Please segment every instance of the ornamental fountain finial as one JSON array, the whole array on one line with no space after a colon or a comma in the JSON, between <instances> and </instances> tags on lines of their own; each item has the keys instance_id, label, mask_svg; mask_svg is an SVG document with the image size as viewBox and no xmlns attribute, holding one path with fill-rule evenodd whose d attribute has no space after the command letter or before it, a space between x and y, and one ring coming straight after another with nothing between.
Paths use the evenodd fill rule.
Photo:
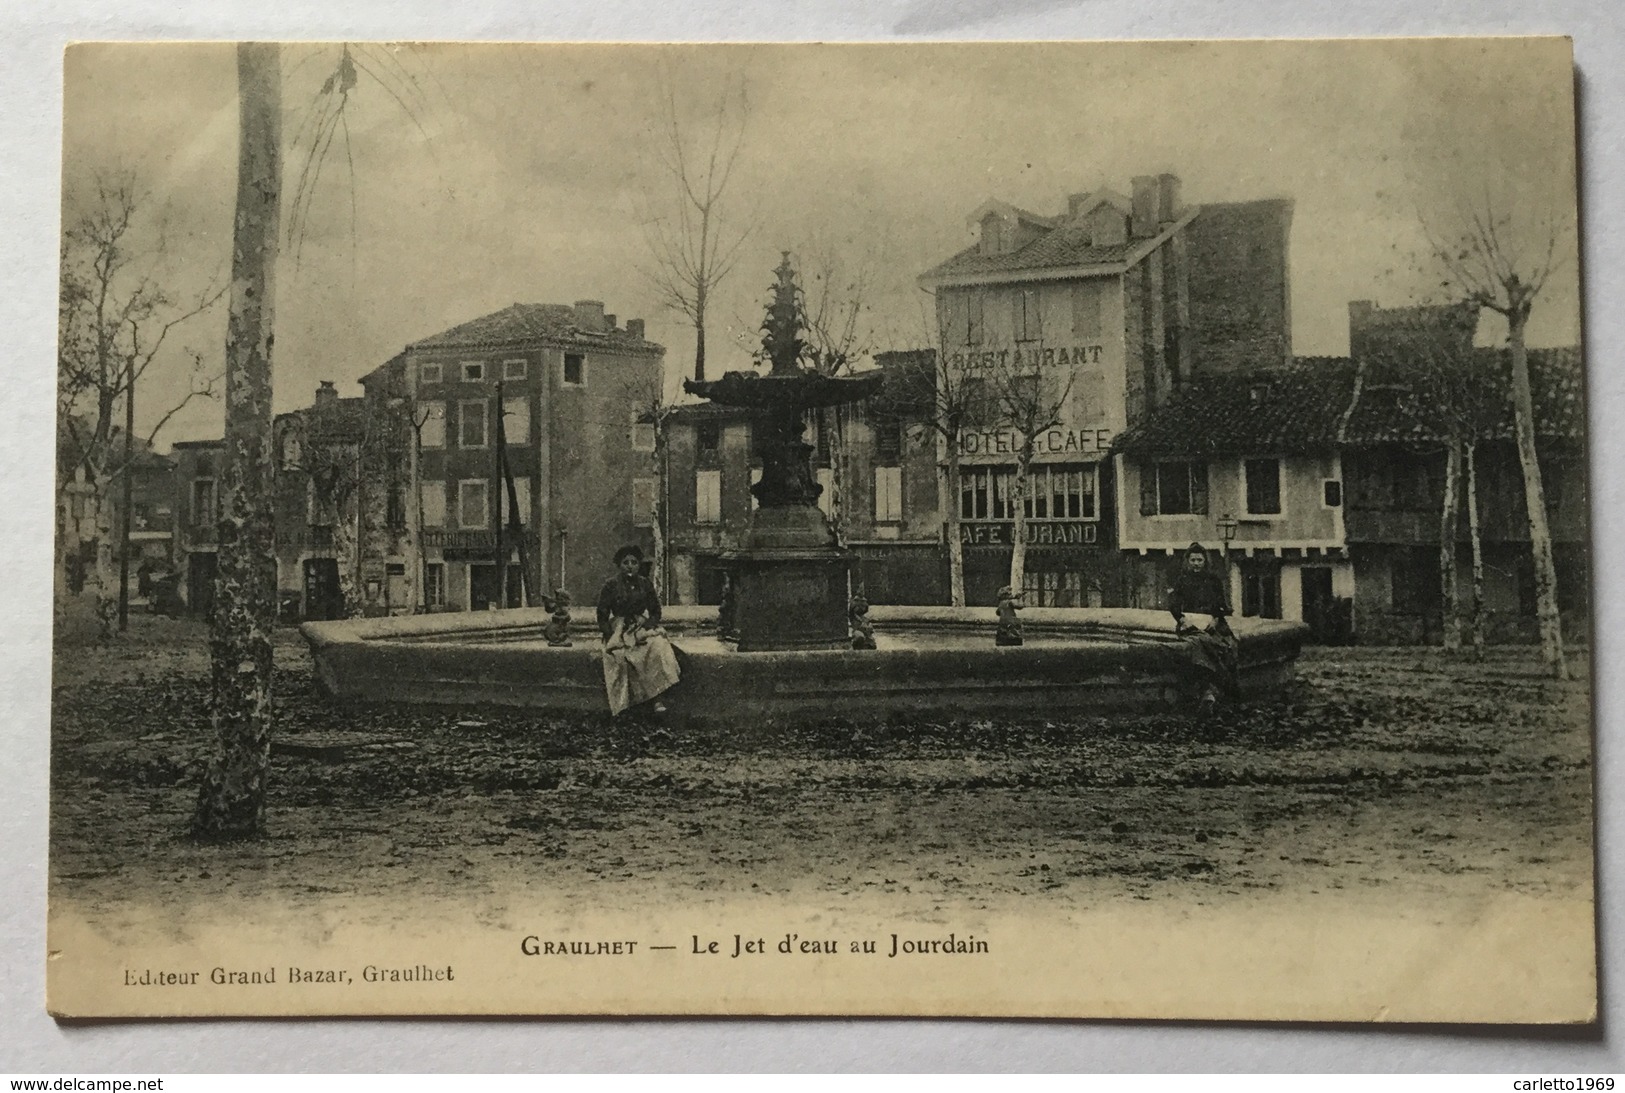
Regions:
<instances>
[{"instance_id":1,"label":"ornamental fountain finial","mask_svg":"<svg viewBox=\"0 0 1625 1093\"><path fill-rule=\"evenodd\" d=\"M783 251L780 265L775 270L773 293L762 328L764 335L762 344L771 365L770 375L796 375L801 373L800 361L805 345L799 334L801 327L802 307L801 292L795 281L795 275L788 251Z\"/></svg>"}]
</instances>

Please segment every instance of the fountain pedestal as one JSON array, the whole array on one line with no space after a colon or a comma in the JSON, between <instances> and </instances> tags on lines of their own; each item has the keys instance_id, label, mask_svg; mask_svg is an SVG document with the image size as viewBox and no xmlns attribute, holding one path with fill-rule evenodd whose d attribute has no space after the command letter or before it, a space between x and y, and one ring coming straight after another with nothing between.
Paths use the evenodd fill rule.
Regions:
<instances>
[{"instance_id":1,"label":"fountain pedestal","mask_svg":"<svg viewBox=\"0 0 1625 1093\"><path fill-rule=\"evenodd\" d=\"M811 469L812 446L804 440L804 415L811 410L860 401L878 391L880 376L830 377L799 367L805 344L800 338L802 306L787 253L777 270L773 296L764 325L763 347L772 367L767 374L730 372L714 382L685 381L684 389L720 404L750 410L757 454L763 473L751 490L758 503L744 547L721 555L731 583L730 602L718 624L736 634L738 652L833 649L849 647L848 609L854 554L840 547L817 503L822 490Z\"/></svg>"},{"instance_id":2,"label":"fountain pedestal","mask_svg":"<svg viewBox=\"0 0 1625 1093\"><path fill-rule=\"evenodd\" d=\"M747 549L723 553L722 560L734 585L737 649L742 652L842 648L848 645L847 605L854 554L835 545L823 514L814 506L757 509L754 515Z\"/></svg>"}]
</instances>

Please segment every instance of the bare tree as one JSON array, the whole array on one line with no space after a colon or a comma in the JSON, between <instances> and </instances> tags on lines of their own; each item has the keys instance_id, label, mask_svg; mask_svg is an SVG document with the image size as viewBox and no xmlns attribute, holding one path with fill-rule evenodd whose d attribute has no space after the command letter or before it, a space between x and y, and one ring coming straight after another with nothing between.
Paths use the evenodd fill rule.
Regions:
<instances>
[{"instance_id":1,"label":"bare tree","mask_svg":"<svg viewBox=\"0 0 1625 1093\"><path fill-rule=\"evenodd\" d=\"M1499 314L1506 320L1511 362L1511 395L1516 443L1522 473L1533 560L1536 607L1542 657L1549 671L1559 680L1571 677L1564 653L1552 541L1537 450L1525 333L1535 302L1545 288L1556 265L1561 235L1553 222L1518 224L1487 199L1483 206L1466 212L1459 230L1434 246L1435 255L1447 273L1443 287L1458 299Z\"/></svg>"},{"instance_id":2,"label":"bare tree","mask_svg":"<svg viewBox=\"0 0 1625 1093\"><path fill-rule=\"evenodd\" d=\"M659 122L647 141L662 171L665 194L656 199L652 183L646 190L642 219L651 264L643 270L663 305L686 316L695 331L694 379L705 380L706 324L713 294L732 271L740 249L752 228L733 221L728 192L744 141L750 110L743 76L729 80L719 93L707 121L696 134L686 126L673 72L665 67L659 73Z\"/></svg>"},{"instance_id":3,"label":"bare tree","mask_svg":"<svg viewBox=\"0 0 1625 1093\"><path fill-rule=\"evenodd\" d=\"M998 423L1012 430L1016 468L1011 495L1008 502L1013 522L1010 585L1018 594L1023 587L1026 546L1026 517L1033 500L1030 494L1030 477L1040 435L1061 423L1071 395L1075 372L1069 368L1043 367L1044 349L1039 342L1030 342L1024 347L996 355L986 368Z\"/></svg>"},{"instance_id":4,"label":"bare tree","mask_svg":"<svg viewBox=\"0 0 1625 1093\"><path fill-rule=\"evenodd\" d=\"M1485 405L1486 384L1473 355L1479 308L1471 302L1450 305L1422 305L1374 311L1368 319L1357 348L1380 389L1406 392L1397 408L1412 425L1415 446L1424 455L1442 454L1444 461L1438 555L1442 600L1442 641L1447 652L1461 648L1463 634L1458 557L1463 490L1469 495L1467 510L1476 512L1476 465L1470 455L1494 423ZM1473 645L1482 646L1482 546L1475 521L1469 520L1474 571L1466 631Z\"/></svg>"},{"instance_id":5,"label":"bare tree","mask_svg":"<svg viewBox=\"0 0 1625 1093\"><path fill-rule=\"evenodd\" d=\"M940 327L932 347L895 354L900 363L890 373L883 396L889 404L887 409L917 418L938 437L943 458L937 462L939 506L944 514L949 563L950 603L957 607L965 606L964 554L961 530L960 461L963 439L967 432L986 425L995 417L996 406L987 371L961 351L949 353Z\"/></svg>"},{"instance_id":6,"label":"bare tree","mask_svg":"<svg viewBox=\"0 0 1625 1093\"><path fill-rule=\"evenodd\" d=\"M121 631L127 625L129 545L134 463L175 415L195 399L213 397L217 376L205 376L199 356L191 354L193 369L186 394L168 403L142 441L135 433L136 395L168 370L161 357L176 328L211 308L225 289L212 284L193 297L180 297L157 280L165 249L162 233L143 223L147 200L131 172L96 177L93 198L70 218L63 239L59 300L57 493L62 516L56 546L58 603L65 604L69 596L90 595L105 632L112 620L112 483L122 482L117 613Z\"/></svg>"},{"instance_id":7,"label":"bare tree","mask_svg":"<svg viewBox=\"0 0 1625 1093\"><path fill-rule=\"evenodd\" d=\"M271 403L272 352L281 191L281 73L277 45L244 42L237 47L240 133L230 304L226 349L226 410L224 456L221 470L218 575L211 631L212 701L216 748L201 786L192 828L197 837L220 840L256 837L262 832L271 729L272 631L275 620L275 561L272 514L274 480Z\"/></svg>"},{"instance_id":8,"label":"bare tree","mask_svg":"<svg viewBox=\"0 0 1625 1093\"><path fill-rule=\"evenodd\" d=\"M668 534L670 515L670 489L669 426L678 406L667 398L663 378L657 374L644 380L629 380L625 388L625 402L633 408L632 430L649 429L651 437L650 461L655 474L655 488L652 500L651 523L652 551L651 568L658 582L658 590L664 598L670 599L671 579L668 570ZM634 451L640 446L634 442Z\"/></svg>"},{"instance_id":9,"label":"bare tree","mask_svg":"<svg viewBox=\"0 0 1625 1093\"><path fill-rule=\"evenodd\" d=\"M864 249L854 258L844 260L829 241L816 242L802 257L798 280L803 293L804 362L822 375L837 376L851 372L858 362L872 355L875 346L871 298L876 277L877 257L872 249ZM816 411L824 420L818 436L828 447L831 483L826 507L838 543L844 545L847 525L846 506L852 476L851 455L847 440L852 408L844 404Z\"/></svg>"},{"instance_id":10,"label":"bare tree","mask_svg":"<svg viewBox=\"0 0 1625 1093\"><path fill-rule=\"evenodd\" d=\"M238 44L239 153L226 351L226 409L224 454L220 485L219 556L211 634L212 707L216 747L201 786L191 828L196 837L215 840L251 838L262 834L272 716L271 634L276 616L276 564L272 518L274 471L271 389L276 267L282 220L282 69L280 47L267 43ZM295 250L302 239L310 198L336 135L343 134L346 162L352 165L352 213L354 217L353 166L349 149L347 111L359 72L377 82L416 124L417 116L406 96L416 90L416 80L391 57L344 44L335 67L318 92L297 143L307 138L309 151L289 222Z\"/></svg>"}]
</instances>

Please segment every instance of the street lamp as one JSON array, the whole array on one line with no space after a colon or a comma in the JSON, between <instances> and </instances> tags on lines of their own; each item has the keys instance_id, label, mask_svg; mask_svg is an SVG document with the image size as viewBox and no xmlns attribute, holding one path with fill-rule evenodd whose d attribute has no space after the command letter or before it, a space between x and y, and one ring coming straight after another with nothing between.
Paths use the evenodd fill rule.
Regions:
<instances>
[{"instance_id":1,"label":"street lamp","mask_svg":"<svg viewBox=\"0 0 1625 1093\"><path fill-rule=\"evenodd\" d=\"M1216 523L1222 542L1222 559L1226 589L1229 589L1231 577L1230 562L1230 546L1236 535L1238 524L1237 520L1229 513L1225 513L1219 517Z\"/></svg>"}]
</instances>

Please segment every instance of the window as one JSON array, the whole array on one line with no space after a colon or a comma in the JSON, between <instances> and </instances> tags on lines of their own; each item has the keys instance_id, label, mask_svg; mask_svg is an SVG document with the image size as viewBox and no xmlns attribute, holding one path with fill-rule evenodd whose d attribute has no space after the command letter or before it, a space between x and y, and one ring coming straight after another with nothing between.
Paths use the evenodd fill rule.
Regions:
<instances>
[{"instance_id":1,"label":"window","mask_svg":"<svg viewBox=\"0 0 1625 1093\"><path fill-rule=\"evenodd\" d=\"M424 597L427 605L433 607L445 607L446 577L446 568L443 562L434 562L425 564L425 580Z\"/></svg>"},{"instance_id":2,"label":"window","mask_svg":"<svg viewBox=\"0 0 1625 1093\"><path fill-rule=\"evenodd\" d=\"M473 361L475 362L463 362L461 366L462 379L466 382L476 382L483 381L485 377L485 369L484 362Z\"/></svg>"},{"instance_id":3,"label":"window","mask_svg":"<svg viewBox=\"0 0 1625 1093\"><path fill-rule=\"evenodd\" d=\"M966 294L965 300L966 314L966 344L971 345L981 345L985 338L985 330L984 295L979 291L974 290Z\"/></svg>"},{"instance_id":4,"label":"window","mask_svg":"<svg viewBox=\"0 0 1625 1093\"><path fill-rule=\"evenodd\" d=\"M699 423L697 428L696 437L697 448L700 453L708 455L714 454L719 450L721 441L721 427L718 422L708 421Z\"/></svg>"},{"instance_id":5,"label":"window","mask_svg":"<svg viewBox=\"0 0 1625 1093\"><path fill-rule=\"evenodd\" d=\"M1076 571L1038 570L1029 568L1024 571L1023 579L1024 601L1030 606L1062 607L1098 606L1099 594L1098 588L1092 587L1086 589L1083 573Z\"/></svg>"},{"instance_id":6,"label":"window","mask_svg":"<svg viewBox=\"0 0 1625 1093\"><path fill-rule=\"evenodd\" d=\"M502 365L502 378L506 381L521 381L527 378L527 361L523 359L510 359L504 361Z\"/></svg>"},{"instance_id":7,"label":"window","mask_svg":"<svg viewBox=\"0 0 1625 1093\"><path fill-rule=\"evenodd\" d=\"M874 459L877 464L894 465L900 463L903 432L902 422L894 417L880 417L873 422Z\"/></svg>"},{"instance_id":8,"label":"window","mask_svg":"<svg viewBox=\"0 0 1625 1093\"><path fill-rule=\"evenodd\" d=\"M563 358L563 383L572 386L584 386L586 382L585 375L585 363L584 354L566 353Z\"/></svg>"},{"instance_id":9,"label":"window","mask_svg":"<svg viewBox=\"0 0 1625 1093\"><path fill-rule=\"evenodd\" d=\"M329 482L325 487L319 487L313 477L307 480L307 523L313 527L333 527L338 521L338 506L332 490L337 483Z\"/></svg>"},{"instance_id":10,"label":"window","mask_svg":"<svg viewBox=\"0 0 1625 1093\"><path fill-rule=\"evenodd\" d=\"M1244 468L1246 513L1258 515L1272 515L1281 513L1280 478L1280 460L1271 458L1245 460Z\"/></svg>"},{"instance_id":11,"label":"window","mask_svg":"<svg viewBox=\"0 0 1625 1093\"><path fill-rule=\"evenodd\" d=\"M388 528L398 531L404 529L406 525L405 488L399 484L390 484L388 491L386 505L386 520Z\"/></svg>"},{"instance_id":12,"label":"window","mask_svg":"<svg viewBox=\"0 0 1625 1093\"><path fill-rule=\"evenodd\" d=\"M1102 336L1102 317L1101 312L1102 298L1099 284L1088 282L1077 282L1072 287L1073 321L1073 332L1077 337L1092 339Z\"/></svg>"},{"instance_id":13,"label":"window","mask_svg":"<svg viewBox=\"0 0 1625 1093\"><path fill-rule=\"evenodd\" d=\"M422 448L442 448L445 444L445 431L446 409L445 403L437 401L420 402L413 418L419 425L419 432Z\"/></svg>"},{"instance_id":14,"label":"window","mask_svg":"<svg viewBox=\"0 0 1625 1093\"><path fill-rule=\"evenodd\" d=\"M1177 515L1206 514L1208 510L1207 485L1207 467L1205 463L1180 461L1155 463L1142 468L1141 487L1141 515Z\"/></svg>"},{"instance_id":15,"label":"window","mask_svg":"<svg viewBox=\"0 0 1625 1093\"><path fill-rule=\"evenodd\" d=\"M1282 618L1281 597L1281 579L1279 566L1270 564L1243 565L1241 572L1242 614L1247 617L1257 617L1277 619Z\"/></svg>"},{"instance_id":16,"label":"window","mask_svg":"<svg viewBox=\"0 0 1625 1093\"><path fill-rule=\"evenodd\" d=\"M423 482L421 493L421 498L423 521L426 527L445 527L447 510L445 482L436 480Z\"/></svg>"},{"instance_id":17,"label":"window","mask_svg":"<svg viewBox=\"0 0 1625 1093\"><path fill-rule=\"evenodd\" d=\"M192 522L194 526L206 526L214 524L218 518L216 503L215 481L211 478L199 478L192 481L191 504Z\"/></svg>"},{"instance_id":18,"label":"window","mask_svg":"<svg viewBox=\"0 0 1625 1093\"><path fill-rule=\"evenodd\" d=\"M752 487L756 486L761 480L763 471L761 466L753 466L750 471L750 483ZM759 503L753 490L750 494L750 507L753 512L759 507Z\"/></svg>"},{"instance_id":19,"label":"window","mask_svg":"<svg viewBox=\"0 0 1625 1093\"><path fill-rule=\"evenodd\" d=\"M1093 465L1042 465L1031 468L1028 481L1028 495L1023 506L1025 518L1033 520L1093 520L1098 518L1097 499L1097 467ZM961 518L968 520L1013 520L1015 516L1015 467L982 467L961 472Z\"/></svg>"},{"instance_id":20,"label":"window","mask_svg":"<svg viewBox=\"0 0 1625 1093\"><path fill-rule=\"evenodd\" d=\"M442 364L437 362L431 363L426 362L419 365L418 373L419 385L440 384L443 380Z\"/></svg>"},{"instance_id":21,"label":"window","mask_svg":"<svg viewBox=\"0 0 1625 1093\"><path fill-rule=\"evenodd\" d=\"M458 523L461 528L470 529L481 529L489 527L490 523L488 491L488 483L484 480L465 480L458 483Z\"/></svg>"},{"instance_id":22,"label":"window","mask_svg":"<svg viewBox=\"0 0 1625 1093\"><path fill-rule=\"evenodd\" d=\"M459 403L459 448L484 448L487 444L487 423L486 419L487 405L484 399L478 400L465 400Z\"/></svg>"},{"instance_id":23,"label":"window","mask_svg":"<svg viewBox=\"0 0 1625 1093\"><path fill-rule=\"evenodd\" d=\"M876 522L900 522L902 518L901 466L877 466L874 470L874 518Z\"/></svg>"},{"instance_id":24,"label":"window","mask_svg":"<svg viewBox=\"0 0 1625 1093\"><path fill-rule=\"evenodd\" d=\"M1039 340L1042 336L1040 324L1037 290L1031 289L1018 289L1013 295L1013 317L1015 338L1018 342Z\"/></svg>"},{"instance_id":25,"label":"window","mask_svg":"<svg viewBox=\"0 0 1625 1093\"><path fill-rule=\"evenodd\" d=\"M695 523L700 524L715 524L721 521L721 484L722 474L720 470L698 470L696 474L696 510Z\"/></svg>"},{"instance_id":26,"label":"window","mask_svg":"<svg viewBox=\"0 0 1625 1093\"><path fill-rule=\"evenodd\" d=\"M649 412L633 409L631 416L631 447L634 452L652 453L656 447L656 425L647 419Z\"/></svg>"},{"instance_id":27,"label":"window","mask_svg":"<svg viewBox=\"0 0 1625 1093\"><path fill-rule=\"evenodd\" d=\"M528 445L531 439L529 398L523 397L503 399L503 440L510 445Z\"/></svg>"},{"instance_id":28,"label":"window","mask_svg":"<svg viewBox=\"0 0 1625 1093\"><path fill-rule=\"evenodd\" d=\"M651 478L635 478L632 483L632 519L634 527L653 527L655 520L656 481Z\"/></svg>"},{"instance_id":29,"label":"window","mask_svg":"<svg viewBox=\"0 0 1625 1093\"><path fill-rule=\"evenodd\" d=\"M1323 483L1323 505L1328 508L1337 508L1342 506L1342 482L1335 479L1325 479Z\"/></svg>"}]
</instances>

